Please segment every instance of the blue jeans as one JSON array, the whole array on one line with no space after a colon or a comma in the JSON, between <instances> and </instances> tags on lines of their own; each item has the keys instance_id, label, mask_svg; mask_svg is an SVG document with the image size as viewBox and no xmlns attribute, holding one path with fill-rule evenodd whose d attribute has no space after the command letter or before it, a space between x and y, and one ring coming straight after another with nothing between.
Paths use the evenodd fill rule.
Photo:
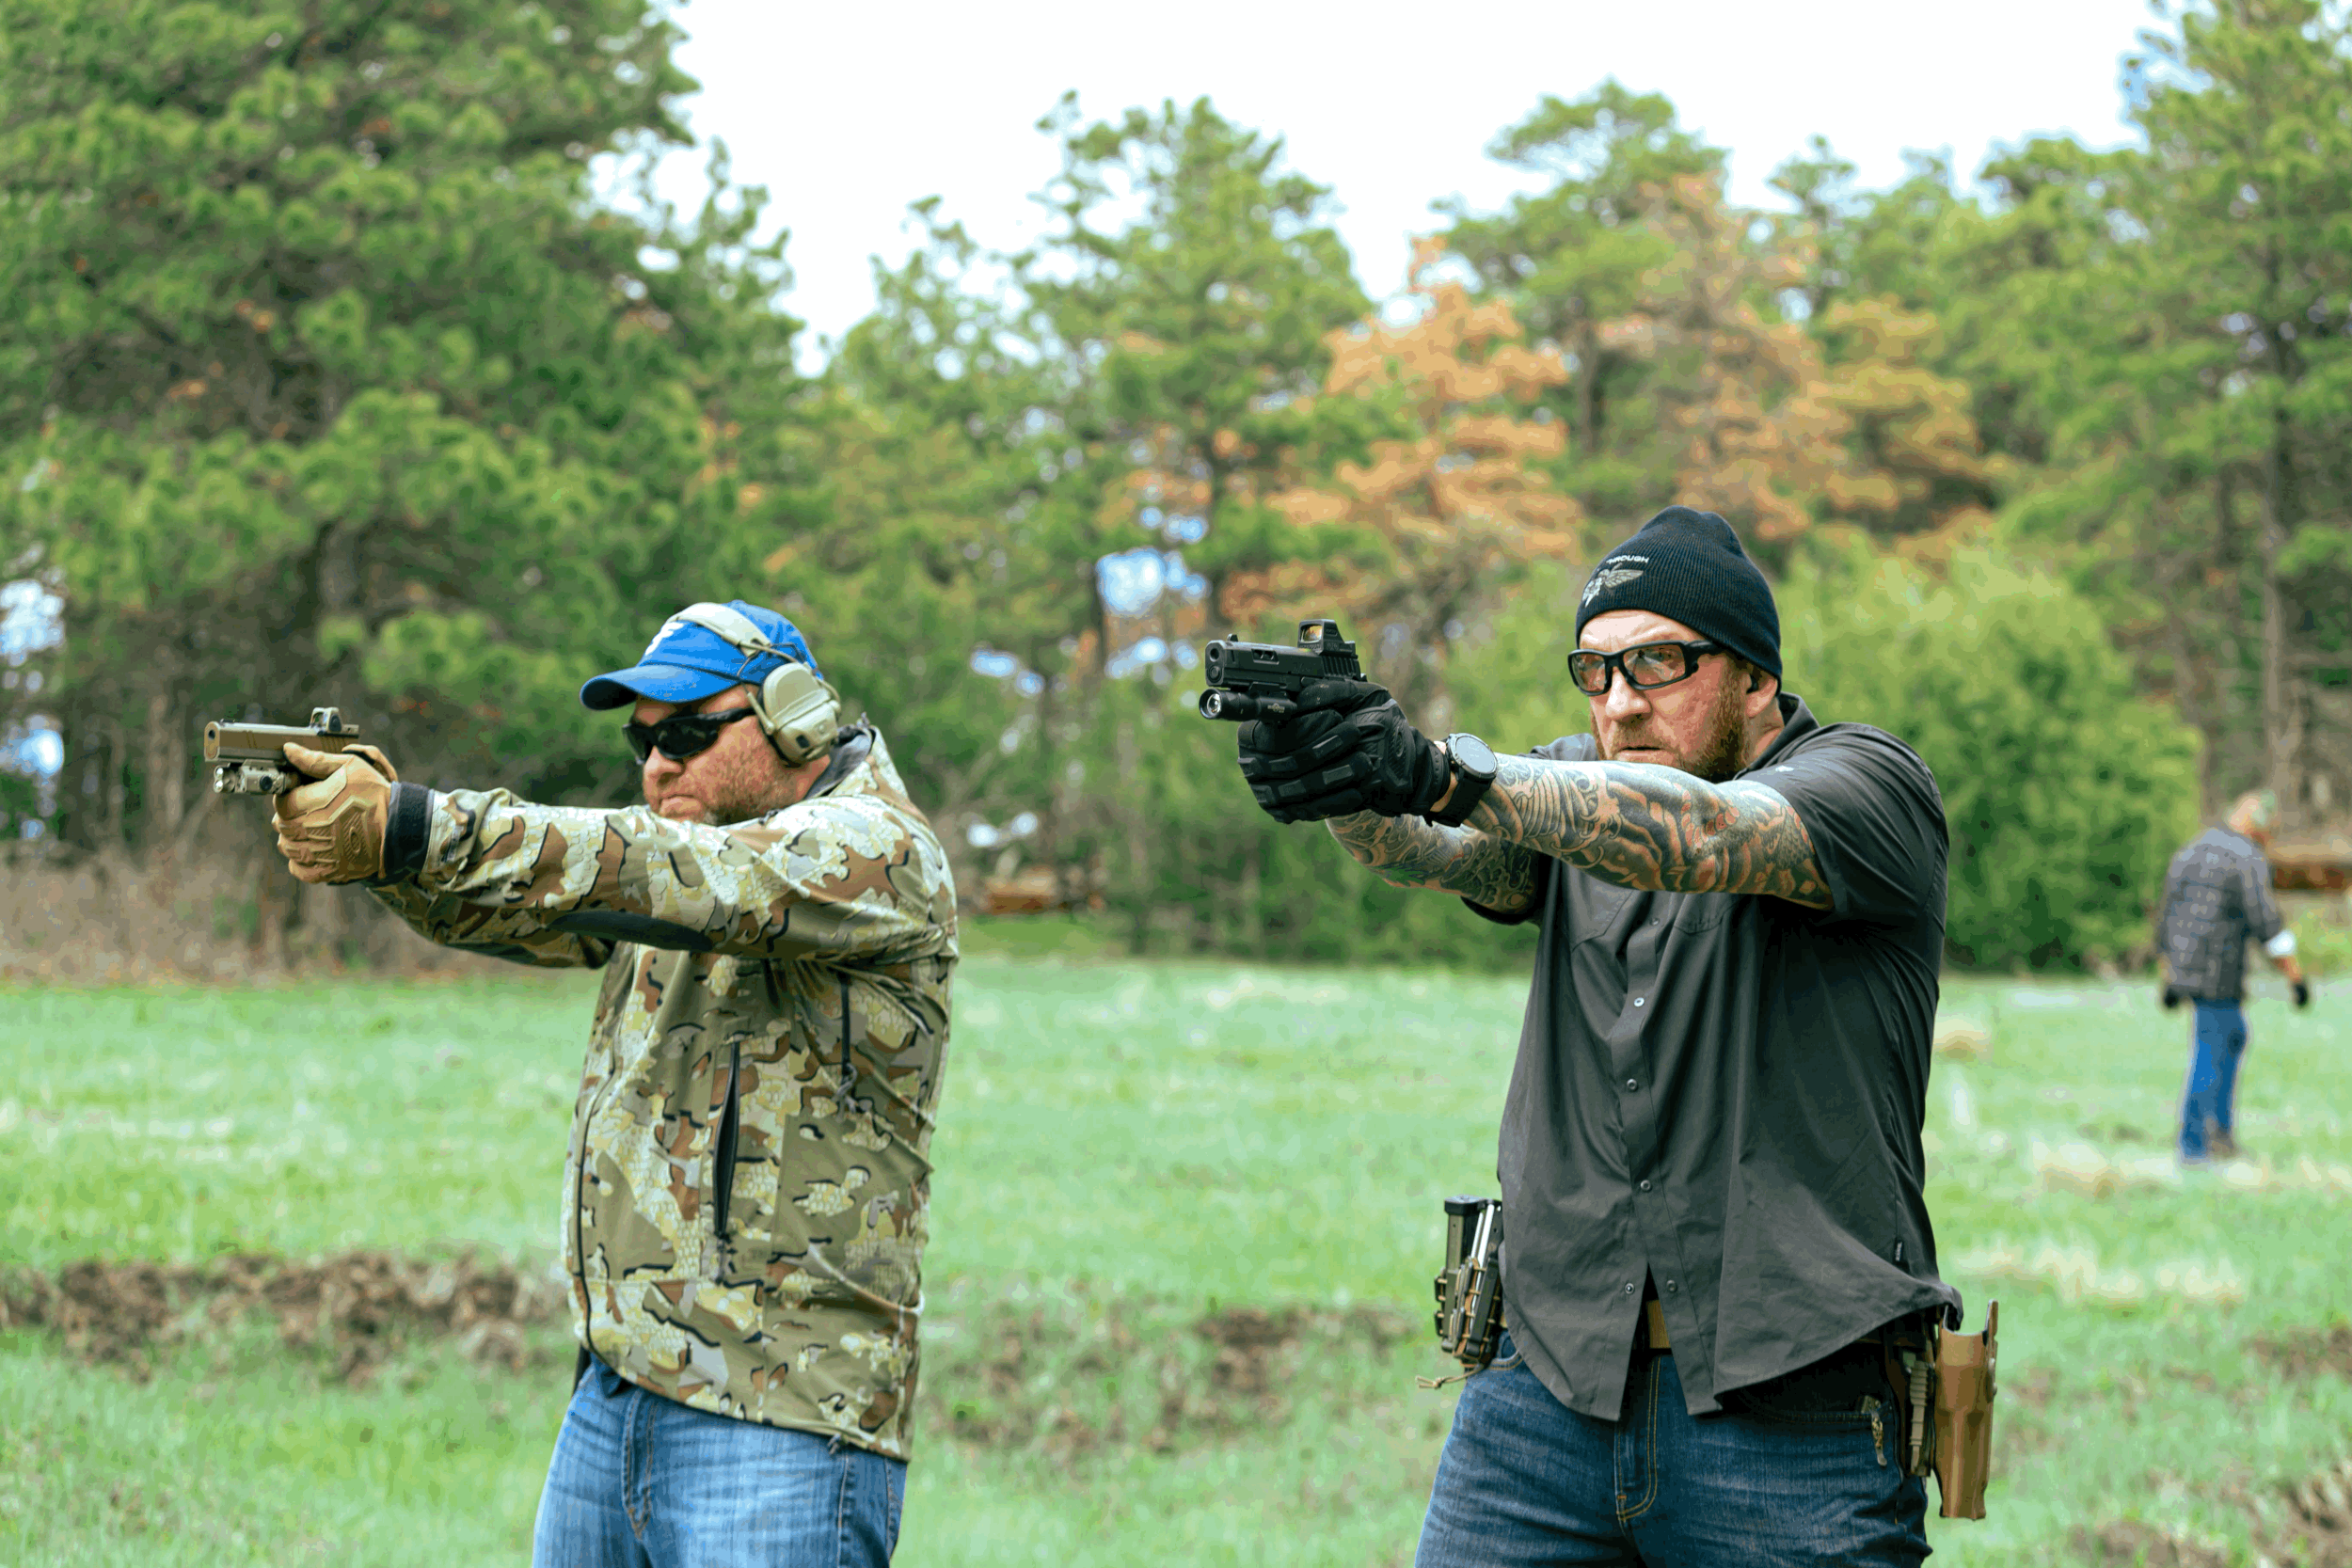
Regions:
<instances>
[{"instance_id":1,"label":"blue jeans","mask_svg":"<svg viewBox=\"0 0 2352 1568\"><path fill-rule=\"evenodd\" d=\"M631 1386L600 1362L592 1362L575 1392L558 1435L536 1520L532 1563L542 1568L883 1568L896 1546L906 1464L811 1433L775 1428L701 1411Z\"/></svg>"},{"instance_id":2,"label":"blue jeans","mask_svg":"<svg viewBox=\"0 0 2352 1568\"><path fill-rule=\"evenodd\" d=\"M2235 1001L2194 1000L2193 1056L2183 1110L2180 1148L2183 1159L2201 1162L2210 1154L2208 1127L2223 1136L2233 1138L2233 1089L2239 1065L2249 1038L2242 1007Z\"/></svg>"},{"instance_id":3,"label":"blue jeans","mask_svg":"<svg viewBox=\"0 0 2352 1568\"><path fill-rule=\"evenodd\" d=\"M1672 1354L1638 1352L1620 1417L1614 1423L1567 1410L1523 1366L1502 1370L1512 1352L1507 1335L1496 1366L1467 1380L1440 1463L1416 1560L1417 1568L1519 1568L1523 1565L1647 1565L1651 1568L1852 1568L1917 1564L1926 1558L1924 1481L1903 1477L1892 1409L1882 1411L1879 1430L1855 1400L1826 1409L1766 1404L1696 1418L1688 1415Z\"/></svg>"}]
</instances>

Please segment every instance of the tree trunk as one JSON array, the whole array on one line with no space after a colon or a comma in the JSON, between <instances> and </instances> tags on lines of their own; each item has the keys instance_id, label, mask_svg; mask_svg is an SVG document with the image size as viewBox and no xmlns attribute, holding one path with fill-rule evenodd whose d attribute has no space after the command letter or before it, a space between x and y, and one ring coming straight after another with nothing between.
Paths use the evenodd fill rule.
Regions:
<instances>
[{"instance_id":1,"label":"tree trunk","mask_svg":"<svg viewBox=\"0 0 2352 1568\"><path fill-rule=\"evenodd\" d=\"M186 749L169 679L157 670L157 683L149 693L144 741L141 841L151 857L169 855L186 813Z\"/></svg>"},{"instance_id":2,"label":"tree trunk","mask_svg":"<svg viewBox=\"0 0 2352 1568\"><path fill-rule=\"evenodd\" d=\"M2265 470L2258 546L2262 613L2261 651L2263 727L2265 741L2265 784L2276 793L2282 816L2298 815L2296 763L2301 742L2301 724L2294 674L2289 669L2284 598L2277 564L2285 545L2285 531L2280 515L2282 456L2274 444Z\"/></svg>"},{"instance_id":3,"label":"tree trunk","mask_svg":"<svg viewBox=\"0 0 2352 1568\"><path fill-rule=\"evenodd\" d=\"M2223 734L2209 681L2201 674L2185 614L2176 613L2167 620L2165 638L2175 670L2173 694L2175 705L2203 738L2198 760L2201 804L2209 816L2219 806L2215 770L2216 758L2223 743ZM2165 597L2176 606L2186 603L2187 587L2176 575Z\"/></svg>"},{"instance_id":4,"label":"tree trunk","mask_svg":"<svg viewBox=\"0 0 2352 1568\"><path fill-rule=\"evenodd\" d=\"M104 722L103 756L104 764L101 784L101 794L104 803L104 824L102 847L108 853L119 852L125 845L126 794L125 771L127 759L124 732L119 719L110 715Z\"/></svg>"},{"instance_id":5,"label":"tree trunk","mask_svg":"<svg viewBox=\"0 0 2352 1568\"><path fill-rule=\"evenodd\" d=\"M1146 949L1156 895L1151 844L1152 825L1142 803L1144 789L1136 717L1130 715L1120 720L1115 742L1119 774L1118 811L1124 832L1128 861L1129 940L1132 952L1142 954Z\"/></svg>"},{"instance_id":6,"label":"tree trunk","mask_svg":"<svg viewBox=\"0 0 2352 1568\"><path fill-rule=\"evenodd\" d=\"M291 890L297 886L285 868L283 862L274 853L261 852L250 856L254 878L255 925L252 941L252 957L258 966L266 969L283 969L286 958L286 925L294 904Z\"/></svg>"},{"instance_id":7,"label":"tree trunk","mask_svg":"<svg viewBox=\"0 0 2352 1568\"><path fill-rule=\"evenodd\" d=\"M1238 901L1238 911L1242 950L1253 957L1263 957L1264 942L1264 926L1263 905L1263 844L1259 837L1253 835L1245 842Z\"/></svg>"}]
</instances>

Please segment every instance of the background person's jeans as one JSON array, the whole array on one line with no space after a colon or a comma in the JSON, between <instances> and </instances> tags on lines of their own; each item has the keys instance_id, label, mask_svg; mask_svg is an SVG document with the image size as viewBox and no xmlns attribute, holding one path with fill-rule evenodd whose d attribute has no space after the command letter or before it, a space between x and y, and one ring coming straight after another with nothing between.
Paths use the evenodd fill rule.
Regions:
<instances>
[{"instance_id":1,"label":"background person's jeans","mask_svg":"<svg viewBox=\"0 0 2352 1568\"><path fill-rule=\"evenodd\" d=\"M2237 1002L2195 999L2192 1059L2184 1103L2180 1145L2182 1158L2200 1162L2210 1155L2208 1128L2227 1138L2233 1137L2233 1088L2248 1037L2243 1009Z\"/></svg>"},{"instance_id":2,"label":"background person's jeans","mask_svg":"<svg viewBox=\"0 0 2352 1568\"><path fill-rule=\"evenodd\" d=\"M532 1557L537 1568L883 1568L898 1537L906 1465L901 1462L809 1433L775 1428L703 1412L631 1386L600 1362L592 1362L575 1392L560 1431L537 1516Z\"/></svg>"},{"instance_id":3,"label":"background person's jeans","mask_svg":"<svg viewBox=\"0 0 2352 1568\"><path fill-rule=\"evenodd\" d=\"M1612 1423L1565 1409L1524 1367L1498 1370L1512 1348L1506 1336L1497 1367L1467 1380L1442 1456L1416 1559L1417 1568L1522 1568L1526 1565L1642 1564L1654 1568L1853 1568L1918 1564L1927 1556L1924 1482L1902 1476L1892 1410L1875 1434L1869 1416L1856 1408L1727 1412L1695 1418L1688 1414L1672 1354L1644 1353L1636 1361L1619 1421Z\"/></svg>"}]
</instances>

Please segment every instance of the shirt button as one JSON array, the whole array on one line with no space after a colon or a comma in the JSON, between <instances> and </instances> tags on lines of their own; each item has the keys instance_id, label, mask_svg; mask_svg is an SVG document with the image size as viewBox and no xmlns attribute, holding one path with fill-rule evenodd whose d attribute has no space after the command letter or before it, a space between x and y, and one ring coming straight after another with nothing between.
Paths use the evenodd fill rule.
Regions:
<instances>
[{"instance_id":1,"label":"shirt button","mask_svg":"<svg viewBox=\"0 0 2352 1568\"><path fill-rule=\"evenodd\" d=\"M1629 1091L1634 1091L1638 1088L1637 1081L1629 1078L1625 1082L1625 1088Z\"/></svg>"},{"instance_id":2,"label":"shirt button","mask_svg":"<svg viewBox=\"0 0 2352 1568\"><path fill-rule=\"evenodd\" d=\"M1677 1288L1677 1283L1670 1278L1663 1287L1668 1293L1675 1293Z\"/></svg>"},{"instance_id":3,"label":"shirt button","mask_svg":"<svg viewBox=\"0 0 2352 1568\"><path fill-rule=\"evenodd\" d=\"M1623 1288L1624 1294L1635 1294L1638 1288L1635 1282L1628 1281Z\"/></svg>"},{"instance_id":4,"label":"shirt button","mask_svg":"<svg viewBox=\"0 0 2352 1568\"><path fill-rule=\"evenodd\" d=\"M1640 1190L1646 1193L1652 1190L1652 1182L1646 1179L1639 1181L1639 1186Z\"/></svg>"}]
</instances>

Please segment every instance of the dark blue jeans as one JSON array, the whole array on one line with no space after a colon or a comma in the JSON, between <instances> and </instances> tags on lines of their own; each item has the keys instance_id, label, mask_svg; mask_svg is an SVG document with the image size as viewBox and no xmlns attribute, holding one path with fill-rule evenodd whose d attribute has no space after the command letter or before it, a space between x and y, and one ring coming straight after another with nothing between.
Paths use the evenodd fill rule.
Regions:
<instances>
[{"instance_id":1,"label":"dark blue jeans","mask_svg":"<svg viewBox=\"0 0 2352 1568\"><path fill-rule=\"evenodd\" d=\"M577 1388L559 1433L538 1513L532 1557L534 1568L882 1568L896 1546L905 1481L905 1464L807 1432L775 1428L701 1411L629 1385L599 1362L593 1362Z\"/></svg>"},{"instance_id":2,"label":"dark blue jeans","mask_svg":"<svg viewBox=\"0 0 2352 1568\"><path fill-rule=\"evenodd\" d=\"M1649 1568L1855 1568L1918 1564L1927 1555L1924 1482L1902 1476L1892 1409L1873 1415L1851 1402L1838 1408L1757 1406L1697 1418L1688 1415L1672 1354L1638 1352L1620 1418L1613 1423L1567 1410L1523 1366L1501 1370L1512 1349L1506 1335L1497 1366L1467 1381L1443 1453L1417 1555L1417 1568L1531 1568L1534 1565L1645 1565Z\"/></svg>"},{"instance_id":3,"label":"dark blue jeans","mask_svg":"<svg viewBox=\"0 0 2352 1568\"><path fill-rule=\"evenodd\" d=\"M2201 1162L2210 1156L2209 1130L2233 1138L2233 1088L2249 1036L2241 1005L2234 1001L2194 1000L2193 1054L2183 1111L2180 1147L2183 1159Z\"/></svg>"}]
</instances>

